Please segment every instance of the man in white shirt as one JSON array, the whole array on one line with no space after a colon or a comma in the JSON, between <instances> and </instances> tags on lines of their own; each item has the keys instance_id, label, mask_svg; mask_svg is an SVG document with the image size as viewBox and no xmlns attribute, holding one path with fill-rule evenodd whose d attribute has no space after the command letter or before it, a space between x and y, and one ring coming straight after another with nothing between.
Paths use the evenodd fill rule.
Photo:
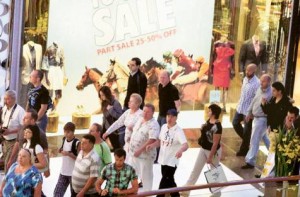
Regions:
<instances>
[{"instance_id":1,"label":"man in white shirt","mask_svg":"<svg viewBox=\"0 0 300 197\"><path fill-rule=\"evenodd\" d=\"M5 172L7 172L7 163L10 158L15 141L16 143L17 134L22 127L22 123L23 117L25 113L24 109L19 105L16 102L16 92L13 90L8 90L5 94L4 99L4 103L5 105L2 110L1 119L1 129L0 131L2 136L4 140L3 145L3 155L5 167L4 166Z\"/></svg>"},{"instance_id":2,"label":"man in white shirt","mask_svg":"<svg viewBox=\"0 0 300 197\"><path fill-rule=\"evenodd\" d=\"M132 158L132 165L136 170L138 175L141 179L143 184L143 191L148 191L152 190L153 178L153 167L154 161L156 157L156 150L154 149L146 151L146 147L156 142L158 138L159 134L160 127L158 123L153 116L155 109L152 104L146 104L143 109L143 116L138 120L133 128L133 132L131 137L129 149L129 153Z\"/></svg>"},{"instance_id":3,"label":"man in white shirt","mask_svg":"<svg viewBox=\"0 0 300 197\"><path fill-rule=\"evenodd\" d=\"M174 175L176 170L179 163L179 158L181 158L183 152L185 152L188 148L187 140L183 131L177 124L177 117L178 113L176 109L171 109L167 111L167 123L162 126L158 141L155 143L150 145L146 148L148 151L157 146L160 146L160 149L158 161L161 165L162 178L160 182L159 189L169 188L173 187L177 187L174 179ZM180 196L178 192L174 193L170 193L172 197L178 197ZM156 197L164 197L164 193L163 195L159 195Z\"/></svg>"}]
</instances>

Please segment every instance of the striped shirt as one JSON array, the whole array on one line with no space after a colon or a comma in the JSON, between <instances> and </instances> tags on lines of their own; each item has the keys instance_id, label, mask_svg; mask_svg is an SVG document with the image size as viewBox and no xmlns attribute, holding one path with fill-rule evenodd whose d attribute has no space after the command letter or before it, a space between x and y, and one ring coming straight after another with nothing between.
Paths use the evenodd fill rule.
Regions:
<instances>
[{"instance_id":1,"label":"striped shirt","mask_svg":"<svg viewBox=\"0 0 300 197\"><path fill-rule=\"evenodd\" d=\"M74 169L72 173L72 186L75 192L78 194L85 185L88 179L94 177L98 177L99 175L99 158L96 152L93 150L90 152L85 156L83 156L83 153L81 149L76 159ZM95 187L93 186L84 194L91 194L96 193Z\"/></svg>"},{"instance_id":2,"label":"striped shirt","mask_svg":"<svg viewBox=\"0 0 300 197\"><path fill-rule=\"evenodd\" d=\"M247 115L247 111L254 97L257 90L260 86L260 81L257 76L254 75L251 79L248 79L246 76L243 80L243 82L241 90L241 94L239 102L237 108L237 112L240 114Z\"/></svg>"}]
</instances>

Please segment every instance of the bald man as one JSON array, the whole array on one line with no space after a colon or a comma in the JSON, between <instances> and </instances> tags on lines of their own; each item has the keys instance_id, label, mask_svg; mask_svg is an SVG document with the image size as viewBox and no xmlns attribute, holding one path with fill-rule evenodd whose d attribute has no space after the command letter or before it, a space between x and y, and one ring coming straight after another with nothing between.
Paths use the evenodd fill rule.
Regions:
<instances>
[{"instance_id":1,"label":"bald man","mask_svg":"<svg viewBox=\"0 0 300 197\"><path fill-rule=\"evenodd\" d=\"M246 68L246 72L245 70L246 75L243 80L240 99L238 103L236 112L232 122L234 130L235 130L242 140L242 143L239 150L236 155L239 156L246 156L247 153L249 149L250 140L251 136L252 123L252 119L249 119L249 121L246 121L246 119L247 111L254 97L256 92L260 86L260 82L258 78L255 74L257 67L255 64L249 64ZM244 125L243 127L241 123L243 121Z\"/></svg>"},{"instance_id":2,"label":"bald man","mask_svg":"<svg viewBox=\"0 0 300 197\"><path fill-rule=\"evenodd\" d=\"M179 93L177 89L170 81L170 77L168 71L164 70L160 72L159 79L158 93L159 97L159 111L158 122L161 126L166 123L166 119L167 111L170 109L175 109L179 112L181 104L179 97Z\"/></svg>"},{"instance_id":3,"label":"bald man","mask_svg":"<svg viewBox=\"0 0 300 197\"><path fill-rule=\"evenodd\" d=\"M267 134L267 116L263 111L261 107L261 100L265 98L268 102L271 99L272 95L271 81L271 77L267 74L265 74L261 76L260 81L260 87L256 92L255 96L252 101L247 111L246 122L248 122L252 119L253 119L252 128L252 133L250 143L250 148L246 156L245 160L246 164L241 168L244 169L249 169L254 168L256 162L256 158L259 150L259 144L261 140L263 140L265 144L265 146L269 149L270 142L268 137Z\"/></svg>"}]
</instances>

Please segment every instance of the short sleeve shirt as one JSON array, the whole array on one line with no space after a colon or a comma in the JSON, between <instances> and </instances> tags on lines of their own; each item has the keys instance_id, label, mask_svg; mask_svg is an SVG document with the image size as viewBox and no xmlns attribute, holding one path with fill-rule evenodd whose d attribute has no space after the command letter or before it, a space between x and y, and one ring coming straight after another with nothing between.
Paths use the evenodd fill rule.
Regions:
<instances>
[{"instance_id":1,"label":"short sleeve shirt","mask_svg":"<svg viewBox=\"0 0 300 197\"><path fill-rule=\"evenodd\" d=\"M3 121L2 127L6 127L9 129L20 129L22 128L24 113L25 115L25 110L20 106L16 104L16 106L14 110L14 106L9 109L7 109L7 105L3 107L2 117L1 117ZM7 140L9 140L16 139L17 135L18 134L9 134L4 136L3 137Z\"/></svg>"},{"instance_id":2,"label":"short sleeve shirt","mask_svg":"<svg viewBox=\"0 0 300 197\"><path fill-rule=\"evenodd\" d=\"M29 107L30 109L34 109L38 112L40 109L42 104L48 104L49 94L48 90L42 85L41 86L32 88L29 92L28 95L28 101Z\"/></svg>"},{"instance_id":3,"label":"short sleeve shirt","mask_svg":"<svg viewBox=\"0 0 300 197\"><path fill-rule=\"evenodd\" d=\"M116 170L115 165L116 164L110 164L106 166L103 170L101 174L101 179L108 181L106 183L105 189L107 189L109 193L109 195L110 197L113 193L113 188L118 188L121 190L127 189L130 182L138 178L136 173L133 167L125 163L124 164L123 168L119 171Z\"/></svg>"},{"instance_id":4,"label":"short sleeve shirt","mask_svg":"<svg viewBox=\"0 0 300 197\"><path fill-rule=\"evenodd\" d=\"M176 109L175 102L173 102L179 100L179 93L176 87L170 82L164 87L163 87L160 83L158 87L159 103L159 115L164 117L167 115L167 111L170 109Z\"/></svg>"},{"instance_id":5,"label":"short sleeve shirt","mask_svg":"<svg viewBox=\"0 0 300 197\"><path fill-rule=\"evenodd\" d=\"M175 158L176 154L180 149L182 145L182 144L187 143L187 141L185 135L183 131L177 124L170 128L168 128L167 124L164 124L161 129L160 136L159 134L160 144L160 149L158 161L161 165L166 165L174 167L178 165L179 161L176 157Z\"/></svg>"},{"instance_id":6,"label":"short sleeve shirt","mask_svg":"<svg viewBox=\"0 0 300 197\"><path fill-rule=\"evenodd\" d=\"M2 192L3 196L6 197L16 196L29 197L33 196L34 187L35 189L39 183L42 183L42 177L35 166L33 166L26 171L25 173L21 174L17 174L16 175L15 170L17 166L17 163L14 163L9 169L5 177L5 185Z\"/></svg>"},{"instance_id":7,"label":"short sleeve shirt","mask_svg":"<svg viewBox=\"0 0 300 197\"><path fill-rule=\"evenodd\" d=\"M141 147L150 139L158 139L159 134L160 130L160 127L157 121L153 118L143 123L143 118L141 117L134 126L132 136L130 142L130 144L129 153L132 157L136 151ZM155 160L156 158L156 149L153 149L149 151L145 151L140 154L138 158L143 159Z\"/></svg>"},{"instance_id":8,"label":"short sleeve shirt","mask_svg":"<svg viewBox=\"0 0 300 197\"><path fill-rule=\"evenodd\" d=\"M99 175L99 158L97 154L94 150L90 151L87 155L83 156L83 151L81 150L78 155L76 159L74 169L72 173L72 186L75 192L78 194L85 185L88 179L94 177L98 177ZM95 187L91 187L85 194L91 194L96 193Z\"/></svg>"},{"instance_id":9,"label":"short sleeve shirt","mask_svg":"<svg viewBox=\"0 0 300 197\"><path fill-rule=\"evenodd\" d=\"M99 174L101 174L102 169L107 165L112 162L112 159L110 149L106 142L104 141L102 141L101 144L94 144L94 149L97 154L98 154L99 158Z\"/></svg>"},{"instance_id":10,"label":"short sleeve shirt","mask_svg":"<svg viewBox=\"0 0 300 197\"><path fill-rule=\"evenodd\" d=\"M220 122L216 122L215 124L212 124L208 121L202 126L201 131L201 136L199 141L199 145L203 146L201 147L207 150L211 150L213 143L213 135L216 134L222 134L222 127ZM217 148L218 150L220 147L220 143L219 141Z\"/></svg>"}]
</instances>

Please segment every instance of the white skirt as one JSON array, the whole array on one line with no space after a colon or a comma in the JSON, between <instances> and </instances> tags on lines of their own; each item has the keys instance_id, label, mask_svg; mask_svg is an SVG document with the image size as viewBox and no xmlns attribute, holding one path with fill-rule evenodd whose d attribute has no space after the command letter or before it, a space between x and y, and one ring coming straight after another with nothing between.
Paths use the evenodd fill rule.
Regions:
<instances>
[{"instance_id":1,"label":"white skirt","mask_svg":"<svg viewBox=\"0 0 300 197\"><path fill-rule=\"evenodd\" d=\"M50 86L49 89L54 90L62 90L63 88L63 72L60 66L50 66L49 69L48 74L48 78L50 82Z\"/></svg>"}]
</instances>

